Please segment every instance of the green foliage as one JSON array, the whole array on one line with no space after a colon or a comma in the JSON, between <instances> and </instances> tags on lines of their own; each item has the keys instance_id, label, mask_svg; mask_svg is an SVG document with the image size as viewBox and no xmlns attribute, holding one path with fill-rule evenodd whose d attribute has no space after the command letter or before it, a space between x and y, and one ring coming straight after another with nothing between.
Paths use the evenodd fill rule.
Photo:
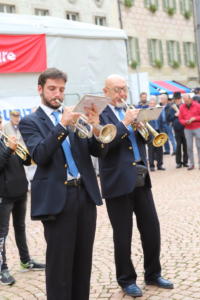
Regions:
<instances>
[{"instance_id":1,"label":"green foliage","mask_svg":"<svg viewBox=\"0 0 200 300\"><path fill-rule=\"evenodd\" d=\"M149 9L152 13L155 13L157 10L157 6L154 4L150 4Z\"/></svg>"},{"instance_id":2,"label":"green foliage","mask_svg":"<svg viewBox=\"0 0 200 300\"><path fill-rule=\"evenodd\" d=\"M124 0L124 5L129 8L133 6L133 1L131 0Z\"/></svg>"},{"instance_id":3,"label":"green foliage","mask_svg":"<svg viewBox=\"0 0 200 300\"><path fill-rule=\"evenodd\" d=\"M175 8L171 7L168 7L167 10L167 12L169 16L173 16L175 13Z\"/></svg>"},{"instance_id":4,"label":"green foliage","mask_svg":"<svg viewBox=\"0 0 200 300\"><path fill-rule=\"evenodd\" d=\"M191 12L189 11L185 11L184 14L185 19L188 19L186 20L190 19L191 15Z\"/></svg>"},{"instance_id":5,"label":"green foliage","mask_svg":"<svg viewBox=\"0 0 200 300\"><path fill-rule=\"evenodd\" d=\"M132 69L136 69L138 65L138 62L136 60L132 60L130 64L130 66Z\"/></svg>"},{"instance_id":6,"label":"green foliage","mask_svg":"<svg viewBox=\"0 0 200 300\"><path fill-rule=\"evenodd\" d=\"M194 61L189 61L188 66L188 67L193 68L195 68L196 65Z\"/></svg>"},{"instance_id":7,"label":"green foliage","mask_svg":"<svg viewBox=\"0 0 200 300\"><path fill-rule=\"evenodd\" d=\"M163 65L162 61L157 59L158 60L155 60L153 64L155 67L160 69L160 67L161 69Z\"/></svg>"},{"instance_id":8,"label":"green foliage","mask_svg":"<svg viewBox=\"0 0 200 300\"><path fill-rule=\"evenodd\" d=\"M177 61L173 61L171 65L174 69L176 69L180 67L180 63Z\"/></svg>"}]
</instances>

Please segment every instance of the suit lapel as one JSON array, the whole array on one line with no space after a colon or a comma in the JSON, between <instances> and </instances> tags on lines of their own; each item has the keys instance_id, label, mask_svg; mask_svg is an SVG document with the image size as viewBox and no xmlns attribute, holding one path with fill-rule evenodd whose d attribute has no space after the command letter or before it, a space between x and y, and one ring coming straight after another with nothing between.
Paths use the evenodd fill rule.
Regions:
<instances>
[{"instance_id":1,"label":"suit lapel","mask_svg":"<svg viewBox=\"0 0 200 300\"><path fill-rule=\"evenodd\" d=\"M105 112L109 120L110 119L112 122L112 123L116 124L120 121L118 119L112 110L108 105L105 111Z\"/></svg>"},{"instance_id":2,"label":"suit lapel","mask_svg":"<svg viewBox=\"0 0 200 300\"><path fill-rule=\"evenodd\" d=\"M50 119L46 114L41 107L39 107L36 112L36 114L41 121L49 128L47 129L51 129L55 126L54 125Z\"/></svg>"}]
</instances>

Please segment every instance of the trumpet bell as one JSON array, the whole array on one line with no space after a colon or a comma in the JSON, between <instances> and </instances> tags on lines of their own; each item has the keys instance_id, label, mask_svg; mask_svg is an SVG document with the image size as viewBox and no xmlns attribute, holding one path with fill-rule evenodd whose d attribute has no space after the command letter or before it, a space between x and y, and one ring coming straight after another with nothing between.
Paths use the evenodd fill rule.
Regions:
<instances>
[{"instance_id":1,"label":"trumpet bell","mask_svg":"<svg viewBox=\"0 0 200 300\"><path fill-rule=\"evenodd\" d=\"M102 126L102 127L99 134L99 137L98 137L101 142L106 144L112 142L112 141L115 137L117 133L117 130L115 125L111 124L106 124L108 125Z\"/></svg>"},{"instance_id":2,"label":"trumpet bell","mask_svg":"<svg viewBox=\"0 0 200 300\"><path fill-rule=\"evenodd\" d=\"M168 137L166 133L159 133L158 135L154 137L152 143L154 147L160 147L164 145L168 139Z\"/></svg>"}]
</instances>

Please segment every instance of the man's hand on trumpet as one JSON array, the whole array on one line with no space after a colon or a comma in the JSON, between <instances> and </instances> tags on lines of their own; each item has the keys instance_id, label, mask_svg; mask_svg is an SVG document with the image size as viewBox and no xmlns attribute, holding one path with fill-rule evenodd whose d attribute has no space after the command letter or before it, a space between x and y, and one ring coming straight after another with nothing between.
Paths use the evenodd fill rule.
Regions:
<instances>
[{"instance_id":1,"label":"man's hand on trumpet","mask_svg":"<svg viewBox=\"0 0 200 300\"><path fill-rule=\"evenodd\" d=\"M65 107L61 118L60 122L64 127L67 126L74 126L76 124L77 120L81 115L81 113L74 112L72 111L73 107Z\"/></svg>"},{"instance_id":2,"label":"man's hand on trumpet","mask_svg":"<svg viewBox=\"0 0 200 300\"><path fill-rule=\"evenodd\" d=\"M17 148L17 140L15 136L9 136L9 138L6 142L7 147L9 147L14 153Z\"/></svg>"},{"instance_id":3,"label":"man's hand on trumpet","mask_svg":"<svg viewBox=\"0 0 200 300\"><path fill-rule=\"evenodd\" d=\"M96 105L94 104L92 104L91 107L85 107L84 110L85 108L85 113L88 119L88 123L92 125L93 126L92 131L95 136L99 136L99 131L98 126L100 121L99 120L99 115L97 111Z\"/></svg>"},{"instance_id":4,"label":"man's hand on trumpet","mask_svg":"<svg viewBox=\"0 0 200 300\"><path fill-rule=\"evenodd\" d=\"M133 125L137 124L137 116L140 110L141 109L127 109L127 111L126 111L124 120L122 121L125 126L127 126L133 124L135 124Z\"/></svg>"}]
</instances>

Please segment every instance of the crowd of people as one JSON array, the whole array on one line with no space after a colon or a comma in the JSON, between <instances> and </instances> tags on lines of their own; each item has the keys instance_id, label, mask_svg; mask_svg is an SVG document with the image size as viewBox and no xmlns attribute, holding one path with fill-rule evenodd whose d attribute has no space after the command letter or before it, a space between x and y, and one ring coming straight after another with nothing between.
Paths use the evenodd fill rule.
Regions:
<instances>
[{"instance_id":1,"label":"crowd of people","mask_svg":"<svg viewBox=\"0 0 200 300\"><path fill-rule=\"evenodd\" d=\"M188 171L195 169L193 140L195 139L196 146L198 157L198 167L200 170L200 101L198 101L197 91L200 91L197 87L194 97L192 97L188 94L182 94L176 91L170 99L167 94L162 94L158 97L154 96L150 96L149 102L147 99L147 93L145 98L143 91L140 95L140 101L136 107L141 108L155 107L157 105L161 105L163 109L158 119L157 120L149 121L150 125L159 133L167 133L168 139L164 146L158 147L153 146L151 140L148 144L148 158L150 171L155 171L155 163L158 170L166 170L163 166L163 155L174 155L175 157L176 168L186 167Z\"/></svg>"},{"instance_id":2,"label":"crowd of people","mask_svg":"<svg viewBox=\"0 0 200 300\"><path fill-rule=\"evenodd\" d=\"M135 110L124 106L128 96L127 82L120 75L110 75L105 81L104 94L110 101L100 116L95 104L87 108L85 114L92 129L92 137L83 138L75 128L81 114L73 111L68 107L63 108L64 94L68 79L65 73L55 68L50 68L40 74L38 80L38 90L41 100L39 107L32 113L20 120L19 111L10 111L10 121L2 127L2 118L0 118L0 129L2 133L0 142L0 284L14 285L15 280L9 271L6 261L6 239L8 232L10 215L12 214L16 242L19 252L21 267L28 270L34 269L45 270L47 300L89 300L93 245L95 233L97 212L96 207L103 204L102 197L104 200L113 232L114 252L117 282L126 295L134 297L141 297L143 293L137 282L137 273L131 258L131 252L133 224L133 213L136 217L136 224L140 234L144 259L144 280L146 284L173 290L173 283L162 277L162 270L160 262L160 226L151 188L150 171L160 170L165 171L163 163L163 154L175 154L176 168L186 167L190 170L194 169L193 138L195 136L200 169L200 105L188 95L174 94L173 100L169 100L167 95L153 96L148 101L146 92L141 93L140 101ZM42 222L44 229L44 236L47 247L45 264L39 263L30 258L26 240L25 224L28 184L24 167L30 165L32 160L36 165L36 171L30 187L31 197L31 218ZM141 124L136 121L140 109L147 109L161 103L163 109L158 119L149 122L153 129L160 133L166 133L170 141L161 147L155 147L152 141L154 137L151 133L147 140L140 134ZM110 143L104 143L100 140L98 127L113 123L116 129L116 135ZM98 157L99 167L100 191L91 156ZM25 157L21 157L18 152L18 144L28 150Z\"/></svg>"}]
</instances>

